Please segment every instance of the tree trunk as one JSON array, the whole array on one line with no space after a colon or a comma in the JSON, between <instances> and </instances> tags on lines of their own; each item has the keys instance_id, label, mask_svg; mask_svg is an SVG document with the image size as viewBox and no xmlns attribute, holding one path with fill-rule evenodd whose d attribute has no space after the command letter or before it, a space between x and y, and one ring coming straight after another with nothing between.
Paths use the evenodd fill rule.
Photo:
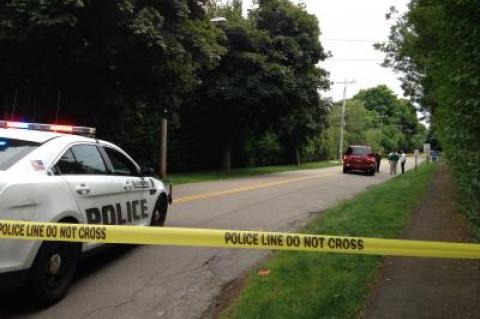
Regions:
<instances>
[{"instance_id":1,"label":"tree trunk","mask_svg":"<svg viewBox=\"0 0 480 319\"><path fill-rule=\"evenodd\" d=\"M222 162L221 164L222 170L227 172L231 170L231 156L232 146L233 138L229 136L225 138L224 143L222 149Z\"/></svg>"},{"instance_id":2,"label":"tree trunk","mask_svg":"<svg viewBox=\"0 0 480 319\"><path fill-rule=\"evenodd\" d=\"M301 165L301 160L300 149L296 143L292 135L289 135L288 138L289 141L291 146L291 150L293 149L295 157L295 163L297 167L300 167ZM291 158L293 157L289 156L290 159L293 159Z\"/></svg>"},{"instance_id":3,"label":"tree trunk","mask_svg":"<svg viewBox=\"0 0 480 319\"><path fill-rule=\"evenodd\" d=\"M300 151L298 147L296 146L294 146L295 152L296 163L297 167L300 167L301 166L301 162Z\"/></svg>"}]
</instances>

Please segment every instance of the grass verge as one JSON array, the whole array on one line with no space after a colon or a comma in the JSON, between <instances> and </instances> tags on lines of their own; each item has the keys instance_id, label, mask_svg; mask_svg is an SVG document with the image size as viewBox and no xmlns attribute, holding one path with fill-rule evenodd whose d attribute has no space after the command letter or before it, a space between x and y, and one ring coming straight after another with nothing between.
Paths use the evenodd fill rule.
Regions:
<instances>
[{"instance_id":1,"label":"grass verge","mask_svg":"<svg viewBox=\"0 0 480 319\"><path fill-rule=\"evenodd\" d=\"M236 168L228 172L218 171L210 171L186 173L172 174L167 176L167 179L171 181L175 185L188 183L192 183L225 179L251 176L268 174L289 171L311 169L316 169L341 165L336 162L330 161L321 161L317 162L304 163L300 168L295 165L286 165L268 166L248 168Z\"/></svg>"},{"instance_id":2,"label":"grass verge","mask_svg":"<svg viewBox=\"0 0 480 319\"><path fill-rule=\"evenodd\" d=\"M369 292L371 283L380 264L381 258L377 256L298 252L278 252L260 268L270 270L270 274L262 277L253 271L248 277L245 288L240 295L219 317L226 318L352 318L359 311L365 298ZM324 215L311 222L303 232L307 233L388 238L395 238L406 225L411 212L422 201L437 165L420 165L418 172L410 171L375 187L334 208L327 210Z\"/></svg>"}]
</instances>

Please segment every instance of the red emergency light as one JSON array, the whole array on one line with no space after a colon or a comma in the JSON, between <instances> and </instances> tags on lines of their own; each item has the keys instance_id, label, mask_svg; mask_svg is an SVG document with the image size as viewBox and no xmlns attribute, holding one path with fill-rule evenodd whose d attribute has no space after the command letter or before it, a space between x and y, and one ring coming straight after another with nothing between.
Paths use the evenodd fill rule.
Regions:
<instances>
[{"instance_id":1,"label":"red emergency light","mask_svg":"<svg viewBox=\"0 0 480 319\"><path fill-rule=\"evenodd\" d=\"M12 128L21 129L36 130L58 132L81 135L94 136L96 132L96 128L77 126L62 125L54 124L32 123L19 122L7 121L0 121L0 128Z\"/></svg>"}]
</instances>

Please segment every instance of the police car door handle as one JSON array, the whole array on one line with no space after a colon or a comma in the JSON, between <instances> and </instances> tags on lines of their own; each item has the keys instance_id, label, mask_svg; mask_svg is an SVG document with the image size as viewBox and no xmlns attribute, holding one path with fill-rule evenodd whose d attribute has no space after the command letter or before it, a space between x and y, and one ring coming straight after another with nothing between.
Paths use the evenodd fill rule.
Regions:
<instances>
[{"instance_id":1,"label":"police car door handle","mask_svg":"<svg viewBox=\"0 0 480 319\"><path fill-rule=\"evenodd\" d=\"M128 191L133 189L133 182L129 180L127 180L123 187L124 189L124 190Z\"/></svg>"},{"instance_id":2,"label":"police car door handle","mask_svg":"<svg viewBox=\"0 0 480 319\"><path fill-rule=\"evenodd\" d=\"M86 195L90 193L90 188L84 184L82 184L76 187L76 192L81 195Z\"/></svg>"}]
</instances>

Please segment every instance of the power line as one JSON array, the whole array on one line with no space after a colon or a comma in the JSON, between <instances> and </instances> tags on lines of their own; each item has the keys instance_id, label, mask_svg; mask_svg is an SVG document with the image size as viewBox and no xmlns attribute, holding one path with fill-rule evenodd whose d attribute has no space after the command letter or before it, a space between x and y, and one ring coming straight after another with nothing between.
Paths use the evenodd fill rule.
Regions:
<instances>
[{"instance_id":1,"label":"power line","mask_svg":"<svg viewBox=\"0 0 480 319\"><path fill-rule=\"evenodd\" d=\"M375 43L379 41L380 40L376 40L360 39L353 39L335 38L327 38L325 39L321 39L321 41L328 41L345 42L368 42Z\"/></svg>"},{"instance_id":2,"label":"power line","mask_svg":"<svg viewBox=\"0 0 480 319\"><path fill-rule=\"evenodd\" d=\"M378 59L360 58L332 58L325 61L341 61L358 62L375 62L382 63L383 61Z\"/></svg>"}]
</instances>

